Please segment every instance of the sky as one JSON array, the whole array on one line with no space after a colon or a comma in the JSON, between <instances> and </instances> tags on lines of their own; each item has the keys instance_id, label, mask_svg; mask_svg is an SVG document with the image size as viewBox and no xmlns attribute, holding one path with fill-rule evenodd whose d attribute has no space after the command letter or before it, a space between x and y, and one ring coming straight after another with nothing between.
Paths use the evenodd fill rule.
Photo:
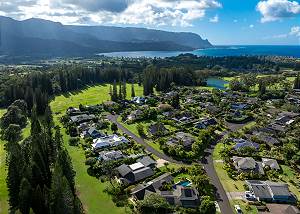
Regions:
<instances>
[{"instance_id":1,"label":"sky","mask_svg":"<svg viewBox=\"0 0 300 214\"><path fill-rule=\"evenodd\" d=\"M198 33L202 38L207 39L214 45L300 45L300 0L187 0L0 0L0 15L11 17L18 20L22 20L32 18L40 18L60 22L64 24L79 25L98 25L142 27L172 31L184 31Z\"/></svg>"}]
</instances>

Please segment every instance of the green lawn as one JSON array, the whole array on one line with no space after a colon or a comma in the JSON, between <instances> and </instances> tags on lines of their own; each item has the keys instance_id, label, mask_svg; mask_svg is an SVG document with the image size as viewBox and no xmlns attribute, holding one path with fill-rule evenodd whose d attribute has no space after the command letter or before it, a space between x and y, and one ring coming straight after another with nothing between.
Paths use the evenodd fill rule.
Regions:
<instances>
[{"instance_id":1,"label":"green lawn","mask_svg":"<svg viewBox=\"0 0 300 214\"><path fill-rule=\"evenodd\" d=\"M239 205L241 207L243 214L257 214L258 212L257 208L253 205L249 205L247 208L247 202L243 200L239 200L236 199L232 200L231 199L230 203L234 211L234 205Z\"/></svg>"},{"instance_id":2,"label":"green lawn","mask_svg":"<svg viewBox=\"0 0 300 214\"><path fill-rule=\"evenodd\" d=\"M214 162L214 166L218 176L226 192L241 192L245 191L244 186L243 188L244 181L236 180L231 179L228 175L227 173L223 168L224 163L218 163Z\"/></svg>"},{"instance_id":3,"label":"green lawn","mask_svg":"<svg viewBox=\"0 0 300 214\"><path fill-rule=\"evenodd\" d=\"M114 214L125 213L125 209L116 207L109 196L102 191L106 188L106 184L101 182L95 178L88 175L86 170L88 169L85 165L85 158L83 150L79 148L70 146L66 143L65 145L68 150L71 157L74 168L76 172L76 185L78 192L80 198L82 202L87 213L92 214L97 214L100 212ZM110 99L109 92L109 85L97 85L99 86L90 87L84 90L74 93L70 93L66 95L57 96L50 104L52 110L54 114L55 123L61 126L59 119L65 112L68 107L72 106L77 107L81 104L86 105L92 105L99 104ZM135 92L137 96L141 96L143 93L143 89L137 85L135 85ZM127 95L129 99L131 92L131 85L127 83ZM64 128L62 132L63 134L64 142L68 142L69 136L65 134Z\"/></svg>"},{"instance_id":4,"label":"green lawn","mask_svg":"<svg viewBox=\"0 0 300 214\"><path fill-rule=\"evenodd\" d=\"M6 179L5 160L5 156L4 143L1 139L0 142L0 213L3 214L7 214L8 212L8 204L7 202L8 198L8 194L6 184ZM4 114L6 110L2 109L0 109L0 118Z\"/></svg>"},{"instance_id":5,"label":"green lawn","mask_svg":"<svg viewBox=\"0 0 300 214\"><path fill-rule=\"evenodd\" d=\"M289 186L290 191L294 193L298 199L299 201L300 199L300 191L297 187L290 183L290 179L291 180L296 182L296 178L297 176L293 170L288 166L285 165L281 165L282 171L283 169L282 176L282 180L290 185Z\"/></svg>"}]
</instances>

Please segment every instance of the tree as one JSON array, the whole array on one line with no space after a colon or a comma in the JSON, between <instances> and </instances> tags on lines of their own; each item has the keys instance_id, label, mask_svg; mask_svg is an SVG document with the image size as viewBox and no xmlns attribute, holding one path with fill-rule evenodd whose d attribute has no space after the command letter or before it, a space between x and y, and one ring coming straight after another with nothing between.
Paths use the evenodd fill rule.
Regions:
<instances>
[{"instance_id":1,"label":"tree","mask_svg":"<svg viewBox=\"0 0 300 214\"><path fill-rule=\"evenodd\" d=\"M116 80L114 80L113 85L113 89L112 93L111 100L116 102L118 99L117 87Z\"/></svg>"},{"instance_id":2,"label":"tree","mask_svg":"<svg viewBox=\"0 0 300 214\"><path fill-rule=\"evenodd\" d=\"M124 79L122 87L122 95L125 100L127 96L127 89L126 82Z\"/></svg>"},{"instance_id":3,"label":"tree","mask_svg":"<svg viewBox=\"0 0 300 214\"><path fill-rule=\"evenodd\" d=\"M117 124L113 123L111 125L111 129L115 134L118 130Z\"/></svg>"},{"instance_id":4,"label":"tree","mask_svg":"<svg viewBox=\"0 0 300 214\"><path fill-rule=\"evenodd\" d=\"M171 208L169 204L166 200L166 199L159 195L159 194L152 193L148 195L147 195L143 201L138 201L137 203L137 207L138 213L145 214L163 214L171 212L172 209Z\"/></svg>"},{"instance_id":5,"label":"tree","mask_svg":"<svg viewBox=\"0 0 300 214\"><path fill-rule=\"evenodd\" d=\"M68 182L73 193L75 194L75 179L74 181L75 176L75 172L72 165L71 159L66 149L63 149L59 151L57 159L57 162L61 167L63 175L65 176L68 181Z\"/></svg>"},{"instance_id":6,"label":"tree","mask_svg":"<svg viewBox=\"0 0 300 214\"><path fill-rule=\"evenodd\" d=\"M12 106L9 107L7 111L3 116L0 121L0 126L2 129L6 129L10 124L16 124L23 128L25 127L27 122L27 118L26 115L23 114L26 112L22 112L22 110L17 106L12 105Z\"/></svg>"},{"instance_id":7,"label":"tree","mask_svg":"<svg viewBox=\"0 0 300 214\"><path fill-rule=\"evenodd\" d=\"M6 181L8 190L9 200L10 209L13 210L18 207L19 203L19 197L20 187L22 176L22 171L23 167L22 158L21 148L19 144L15 142L9 142L7 148L7 167L8 171Z\"/></svg>"},{"instance_id":8,"label":"tree","mask_svg":"<svg viewBox=\"0 0 300 214\"><path fill-rule=\"evenodd\" d=\"M180 107L180 98L178 93L177 93L172 97L171 102L171 106L176 109L179 109Z\"/></svg>"},{"instance_id":9,"label":"tree","mask_svg":"<svg viewBox=\"0 0 300 214\"><path fill-rule=\"evenodd\" d=\"M134 84L132 84L131 87L131 96L133 99L136 95L135 96L135 91Z\"/></svg>"},{"instance_id":10,"label":"tree","mask_svg":"<svg viewBox=\"0 0 300 214\"><path fill-rule=\"evenodd\" d=\"M29 182L26 178L23 178L21 182L19 196L19 208L22 214L29 214L30 210L31 204L32 188L30 183Z\"/></svg>"},{"instance_id":11,"label":"tree","mask_svg":"<svg viewBox=\"0 0 300 214\"><path fill-rule=\"evenodd\" d=\"M294 82L294 89L300 89L300 76L299 75L300 73L298 73L296 78Z\"/></svg>"},{"instance_id":12,"label":"tree","mask_svg":"<svg viewBox=\"0 0 300 214\"><path fill-rule=\"evenodd\" d=\"M67 180L65 176L63 176L63 172L59 164L57 162L54 169L52 181L50 195L50 214L62 213L67 214L74 214L74 198L71 188L70 190L70 185Z\"/></svg>"},{"instance_id":13,"label":"tree","mask_svg":"<svg viewBox=\"0 0 300 214\"><path fill-rule=\"evenodd\" d=\"M120 80L119 85L119 93L118 98L121 100L124 98L122 93L123 89L122 91L123 86L122 88L122 83Z\"/></svg>"},{"instance_id":14,"label":"tree","mask_svg":"<svg viewBox=\"0 0 300 214\"><path fill-rule=\"evenodd\" d=\"M22 138L21 136L22 132L21 127L18 125L14 124L10 124L8 128L4 130L3 131L1 138L4 140L8 141L9 142L17 142L21 140Z\"/></svg>"},{"instance_id":15,"label":"tree","mask_svg":"<svg viewBox=\"0 0 300 214\"><path fill-rule=\"evenodd\" d=\"M143 125L139 123L136 127L137 130L139 135L142 137L145 137L144 126Z\"/></svg>"},{"instance_id":16,"label":"tree","mask_svg":"<svg viewBox=\"0 0 300 214\"><path fill-rule=\"evenodd\" d=\"M211 214L216 213L216 209L214 201L208 196L203 196L201 199L200 209L200 213L203 214Z\"/></svg>"}]
</instances>

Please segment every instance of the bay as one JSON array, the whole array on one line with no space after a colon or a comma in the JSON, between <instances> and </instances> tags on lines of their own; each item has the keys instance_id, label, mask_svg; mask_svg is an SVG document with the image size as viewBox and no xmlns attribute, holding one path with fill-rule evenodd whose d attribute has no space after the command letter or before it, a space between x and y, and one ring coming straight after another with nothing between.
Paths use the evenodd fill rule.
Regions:
<instances>
[{"instance_id":1,"label":"bay","mask_svg":"<svg viewBox=\"0 0 300 214\"><path fill-rule=\"evenodd\" d=\"M214 56L218 57L227 56L244 56L249 55L280 56L284 56L300 58L300 45L290 46L286 46L264 45L238 45L233 46L216 46L213 48L205 49L201 49L193 51L188 52L174 51L148 51L126 52L116 52L100 54L98 55L102 55L114 57L119 57L140 58L140 57L155 58L153 57L162 58L176 56L180 54L189 53L194 54L200 56Z\"/></svg>"}]
</instances>

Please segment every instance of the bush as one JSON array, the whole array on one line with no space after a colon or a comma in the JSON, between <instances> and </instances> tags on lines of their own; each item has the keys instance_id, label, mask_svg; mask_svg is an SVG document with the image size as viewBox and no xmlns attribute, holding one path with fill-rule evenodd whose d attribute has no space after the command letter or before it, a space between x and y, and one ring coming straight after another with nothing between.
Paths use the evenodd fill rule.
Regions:
<instances>
[{"instance_id":1,"label":"bush","mask_svg":"<svg viewBox=\"0 0 300 214\"><path fill-rule=\"evenodd\" d=\"M69 145L72 146L78 146L80 142L80 138L76 137L71 137L69 140Z\"/></svg>"},{"instance_id":2,"label":"bush","mask_svg":"<svg viewBox=\"0 0 300 214\"><path fill-rule=\"evenodd\" d=\"M86 165L93 166L97 161L97 159L93 157L90 157L86 159L85 164Z\"/></svg>"}]
</instances>

